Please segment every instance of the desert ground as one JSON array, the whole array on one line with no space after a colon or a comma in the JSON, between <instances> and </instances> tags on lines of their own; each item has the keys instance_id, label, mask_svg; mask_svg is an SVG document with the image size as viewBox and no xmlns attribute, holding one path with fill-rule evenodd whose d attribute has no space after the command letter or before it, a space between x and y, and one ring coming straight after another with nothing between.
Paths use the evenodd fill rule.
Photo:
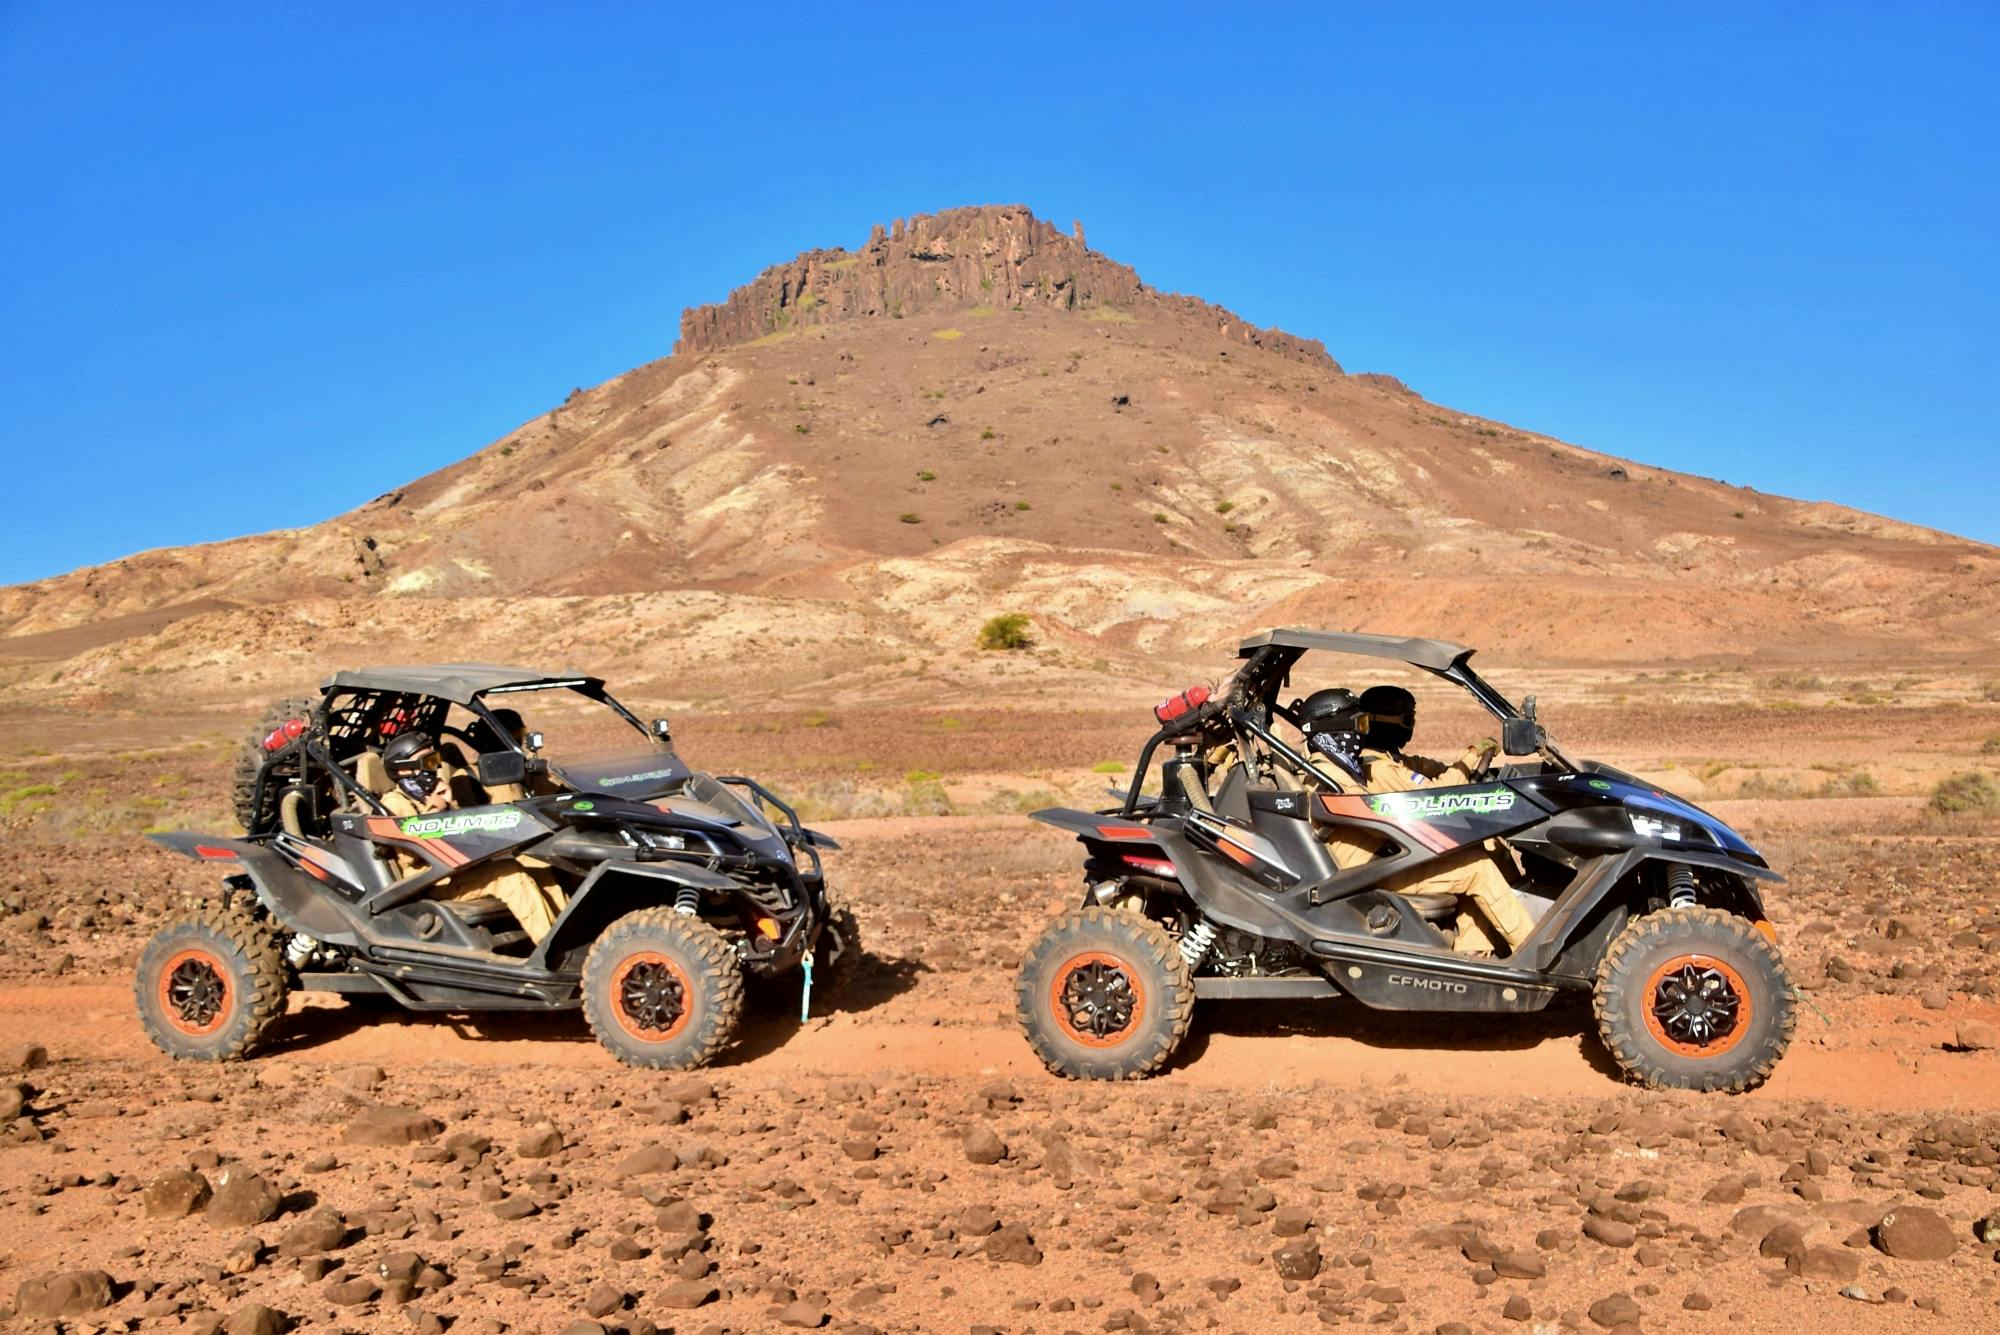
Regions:
<instances>
[{"instance_id":1,"label":"desert ground","mask_svg":"<svg viewBox=\"0 0 2000 1335\"><path fill-rule=\"evenodd\" d=\"M14 708L0 808L0 1284L17 1326L70 1305L69 1330L769 1331L1277 1331L1361 1323L1397 1330L1983 1330L2000 1322L2000 819L1930 809L1934 784L2000 753L2000 696L1976 671L1834 677L1678 668L1507 674L1510 687L1540 687L1543 715L1567 749L1646 774L1736 823L1790 879L1771 896L1780 941L1804 998L1797 1039L1768 1086L1741 1098L1650 1093L1620 1082L1577 1005L1527 1019L1379 1016L1351 1004L1204 1003L1184 1053L1156 1080L1116 1086L1068 1083L1042 1071L1013 1022L1010 979L1029 940L1080 893L1072 844L1022 814L1127 781L1159 682L1047 701L679 710L676 736L693 764L765 777L845 845L829 870L860 914L868 955L848 993L801 1025L795 994L761 996L742 1040L713 1069L673 1076L621 1068L576 1017L423 1017L298 995L273 1049L237 1066L175 1064L152 1049L135 1019L128 971L143 942L213 875L144 843L145 827L227 828L225 773L253 705L216 698L189 710ZM1426 716L1418 740L1449 754L1477 719L1447 707Z\"/></svg>"}]
</instances>

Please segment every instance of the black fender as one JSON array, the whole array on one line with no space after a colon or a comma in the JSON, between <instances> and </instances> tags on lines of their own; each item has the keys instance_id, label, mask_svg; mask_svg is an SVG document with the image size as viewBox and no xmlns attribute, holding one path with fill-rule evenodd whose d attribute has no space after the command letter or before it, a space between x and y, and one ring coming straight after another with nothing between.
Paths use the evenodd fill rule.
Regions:
<instances>
[{"instance_id":1,"label":"black fender","mask_svg":"<svg viewBox=\"0 0 2000 1335\"><path fill-rule=\"evenodd\" d=\"M367 934L334 903L321 885L268 845L253 839L217 837L185 832L174 832L147 836L161 846L233 872L232 880L246 880L261 905L286 929L330 945L367 949Z\"/></svg>"},{"instance_id":2,"label":"black fender","mask_svg":"<svg viewBox=\"0 0 2000 1335\"><path fill-rule=\"evenodd\" d=\"M692 862L658 862L600 861L586 876L549 932L528 959L530 966L549 968L565 953L593 941L612 920L639 909L672 903L683 886L706 891L739 891L741 887L735 879Z\"/></svg>"},{"instance_id":3,"label":"black fender","mask_svg":"<svg viewBox=\"0 0 2000 1335\"><path fill-rule=\"evenodd\" d=\"M1287 936L1287 920L1272 909L1259 886L1216 864L1176 831L1122 817L1059 808L1034 812L1030 818L1078 836L1092 855L1114 863L1122 853L1136 853L1172 864L1175 880L1199 911L1219 924L1261 936Z\"/></svg>"},{"instance_id":4,"label":"black fender","mask_svg":"<svg viewBox=\"0 0 2000 1335\"><path fill-rule=\"evenodd\" d=\"M1785 879L1774 871L1722 854L1644 844L1607 852L1587 861L1515 955L1530 968L1547 969L1580 938L1589 934L1599 920L1598 910L1649 862L1676 863L1720 871L1734 877L1741 903L1734 908L1753 924L1768 921L1756 882L1781 882Z\"/></svg>"}]
</instances>

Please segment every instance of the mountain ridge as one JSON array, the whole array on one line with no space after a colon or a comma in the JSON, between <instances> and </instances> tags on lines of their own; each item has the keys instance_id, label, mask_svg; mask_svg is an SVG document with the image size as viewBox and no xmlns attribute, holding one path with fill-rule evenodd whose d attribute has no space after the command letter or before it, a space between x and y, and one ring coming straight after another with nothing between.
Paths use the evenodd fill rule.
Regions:
<instances>
[{"instance_id":1,"label":"mountain ridge","mask_svg":"<svg viewBox=\"0 0 2000 1335\"><path fill-rule=\"evenodd\" d=\"M1796 501L1625 460L1428 402L1388 376L1347 374L1319 343L1256 327L1198 298L1172 296L1014 205L947 211L877 228L860 250L812 250L683 315L677 351L585 390L465 458L316 525L139 555L0 591L0 695L55 700L131 673L178 673L191 689L218 690L280 632L304 655L410 656L441 636L506 657L599 644L574 623L605 621L604 654L658 643L680 608L700 607L706 653L729 653L728 626L793 622L848 645L856 680L893 662L942 662L968 651L978 623L998 610L1030 609L1043 642L1074 656L1204 653L1243 630L1283 621L1450 636L1553 662L1989 658L2000 646L2000 550L1829 503ZM663 650L661 672L690 670L684 655ZM540 616L493 614L511 602Z\"/></svg>"}]
</instances>

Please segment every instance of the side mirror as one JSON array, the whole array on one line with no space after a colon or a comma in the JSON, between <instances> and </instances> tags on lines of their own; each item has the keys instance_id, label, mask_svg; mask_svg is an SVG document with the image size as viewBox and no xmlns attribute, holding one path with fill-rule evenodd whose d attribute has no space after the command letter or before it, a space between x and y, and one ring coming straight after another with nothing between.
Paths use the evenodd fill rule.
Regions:
<instances>
[{"instance_id":1,"label":"side mirror","mask_svg":"<svg viewBox=\"0 0 2000 1335\"><path fill-rule=\"evenodd\" d=\"M1509 756L1533 755L1540 751L1546 740L1545 730L1531 717L1518 717L1504 720L1502 734L1502 751Z\"/></svg>"},{"instance_id":2,"label":"side mirror","mask_svg":"<svg viewBox=\"0 0 2000 1335\"><path fill-rule=\"evenodd\" d=\"M671 731L669 719L663 718L652 718L650 725L652 734L664 742L671 742Z\"/></svg>"},{"instance_id":3,"label":"side mirror","mask_svg":"<svg viewBox=\"0 0 2000 1335\"><path fill-rule=\"evenodd\" d=\"M521 784L526 780L527 766L526 758L515 751L504 751L480 754L476 761L476 772L481 784L489 788L498 785Z\"/></svg>"},{"instance_id":4,"label":"side mirror","mask_svg":"<svg viewBox=\"0 0 2000 1335\"><path fill-rule=\"evenodd\" d=\"M1530 721L1534 721L1538 718L1537 707L1537 696L1530 694L1524 698L1521 711L1523 717Z\"/></svg>"},{"instance_id":5,"label":"side mirror","mask_svg":"<svg viewBox=\"0 0 2000 1335\"><path fill-rule=\"evenodd\" d=\"M544 747L545 741L544 734L538 731L531 731L526 734L523 740L523 745L528 751L539 753Z\"/></svg>"}]
</instances>

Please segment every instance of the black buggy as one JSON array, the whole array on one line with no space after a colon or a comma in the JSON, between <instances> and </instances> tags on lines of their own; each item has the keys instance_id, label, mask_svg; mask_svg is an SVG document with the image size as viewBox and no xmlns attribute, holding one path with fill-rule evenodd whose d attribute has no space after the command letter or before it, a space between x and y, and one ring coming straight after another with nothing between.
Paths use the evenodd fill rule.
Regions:
<instances>
[{"instance_id":1,"label":"black buggy","mask_svg":"<svg viewBox=\"0 0 2000 1335\"><path fill-rule=\"evenodd\" d=\"M248 1055L272 1029L292 988L383 1000L416 1012L549 1011L581 1007L595 1036L624 1062L681 1069L710 1061L730 1042L744 1007L745 979L801 974L805 998L841 984L860 956L856 921L825 888L819 850L837 847L753 779L692 771L673 749L666 719L642 723L592 676L477 664L343 671L315 699L281 702L253 735L237 768L235 799L244 838L179 833L154 836L165 847L214 864L224 875L215 900L154 936L140 958L135 994L148 1035L172 1056L221 1061ZM515 858L557 881L568 900L546 937L534 944L498 898L438 900L429 892L453 873ZM449 810L398 819L385 809L384 743L412 730L432 737L468 799ZM517 704L572 743L548 748L543 732L517 733L495 710ZM413 875L398 874L397 851L423 864Z\"/></svg>"},{"instance_id":2,"label":"black buggy","mask_svg":"<svg viewBox=\"0 0 2000 1335\"><path fill-rule=\"evenodd\" d=\"M1136 1078L1160 1070L1184 1038L1196 999L1351 997L1376 1010L1538 1012L1561 994L1589 995L1603 1044L1628 1076L1649 1086L1744 1091L1766 1080L1794 1031L1794 993L1757 888L1781 879L1742 837L1707 812L1612 767L1565 757L1538 723L1532 695L1519 710L1469 667L1472 650L1442 641L1278 628L1242 642L1240 668L1217 693L1198 686L1163 704L1122 804L1100 812L1046 809L1033 818L1077 835L1086 853L1084 905L1047 928L1017 976L1017 1011L1032 1045L1051 1070L1077 1077ZM1279 703L1297 661L1312 650L1398 661L1462 688L1501 723L1504 763L1465 783L1439 782L1412 792L1374 795L1335 784L1280 734L1279 721L1298 726L1297 704ZM1452 895L1400 895L1381 887L1486 840L1500 840L1522 860L1525 878L1516 887L1536 928L1510 955L1497 959L1454 954L1444 931L1458 909ZM1360 831L1384 849L1373 861L1340 872L1323 841L1327 826ZM1156 753L1165 746L1159 795L1141 796Z\"/></svg>"}]
</instances>

